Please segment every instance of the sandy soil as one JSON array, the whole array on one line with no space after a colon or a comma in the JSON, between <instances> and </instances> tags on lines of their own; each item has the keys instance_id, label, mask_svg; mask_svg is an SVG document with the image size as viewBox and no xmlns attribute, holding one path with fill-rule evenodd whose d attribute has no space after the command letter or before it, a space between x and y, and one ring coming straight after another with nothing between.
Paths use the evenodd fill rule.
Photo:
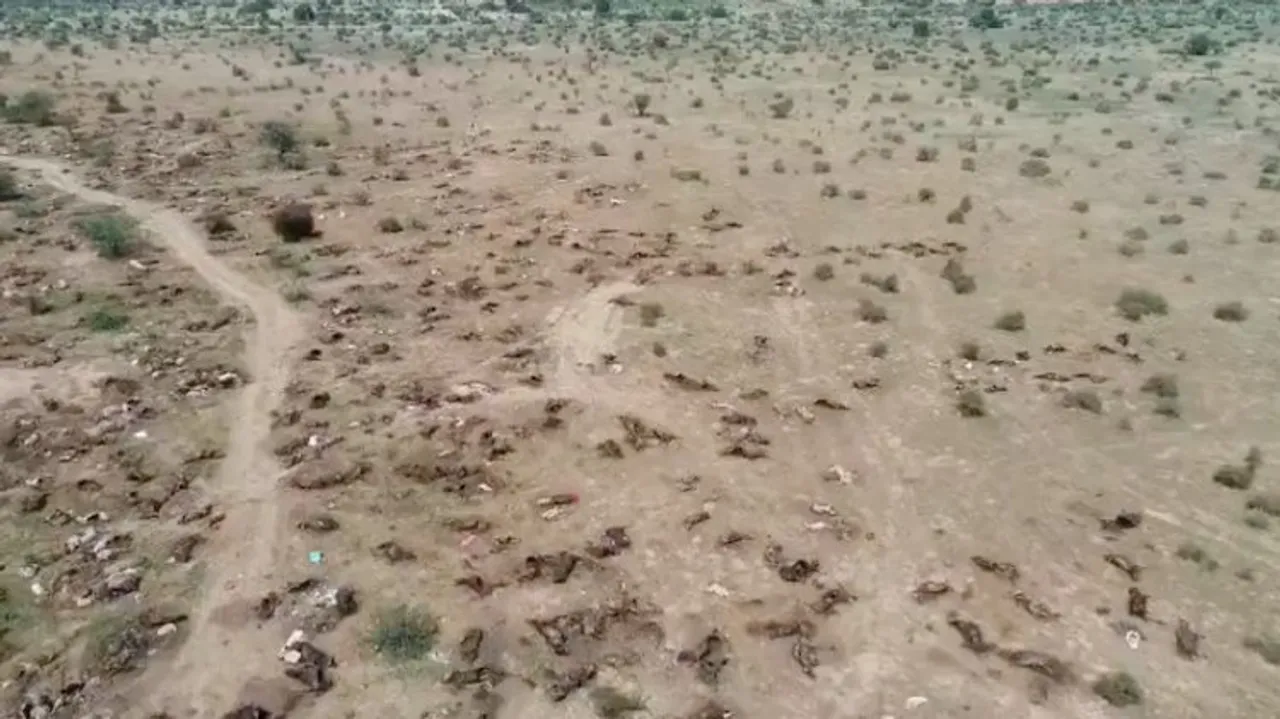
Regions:
<instances>
[{"instance_id":1,"label":"sandy soil","mask_svg":"<svg viewBox=\"0 0 1280 719\"><path fill-rule=\"evenodd\" d=\"M478 5L438 7L457 21L427 23L412 6L330 5L306 13L140 7L106 14L128 32L111 42L76 8L66 42L23 9L7 10L0 194L0 436L4 529L0 534L0 680L16 717L959 717L1261 717L1278 711L1277 543L1274 441L1280 218L1276 217L1274 9L1149 6L994 7L995 29L972 8L799 6L656 9L530 16ZM288 235L300 213L317 231Z\"/></svg>"}]
</instances>

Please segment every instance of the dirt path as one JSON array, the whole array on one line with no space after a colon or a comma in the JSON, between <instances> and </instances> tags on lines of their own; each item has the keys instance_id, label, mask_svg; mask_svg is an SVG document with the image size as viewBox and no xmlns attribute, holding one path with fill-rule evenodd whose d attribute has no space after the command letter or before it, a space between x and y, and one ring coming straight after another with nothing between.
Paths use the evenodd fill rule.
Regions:
<instances>
[{"instance_id":1,"label":"dirt path","mask_svg":"<svg viewBox=\"0 0 1280 719\"><path fill-rule=\"evenodd\" d=\"M138 220L154 239L195 270L220 296L249 310L256 323L247 342L245 365L251 379L230 407L232 414L225 458L210 492L227 517L210 543L206 559L207 575L201 601L191 614L190 635L176 658L151 671L146 684L156 689L144 701L158 706L172 701L169 711L191 709L195 716L209 716L229 709L245 679L252 675L256 662L275 660L272 656L256 656L251 647L265 638L236 636L242 628L221 626L210 620L219 608L256 591L273 570L278 522L275 478L280 470L263 444L270 431L270 412L279 403L287 383L289 350L303 337L303 325L276 290L259 285L208 253L203 234L176 211L86 187L71 174L70 168L49 160L0 155L0 162L40 174L50 185L90 202L117 206Z\"/></svg>"}]
</instances>

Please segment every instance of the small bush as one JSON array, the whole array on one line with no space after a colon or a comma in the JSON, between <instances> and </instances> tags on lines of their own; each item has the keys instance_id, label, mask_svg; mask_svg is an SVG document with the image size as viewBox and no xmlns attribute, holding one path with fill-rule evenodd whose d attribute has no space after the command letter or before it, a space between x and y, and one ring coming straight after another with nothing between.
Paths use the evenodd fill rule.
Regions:
<instances>
[{"instance_id":1,"label":"small bush","mask_svg":"<svg viewBox=\"0 0 1280 719\"><path fill-rule=\"evenodd\" d=\"M15 124L30 124L42 127L52 126L58 122L55 112L56 101L52 95L46 92L37 90L29 90L18 97L16 101L7 102L3 108L4 117L7 122Z\"/></svg>"},{"instance_id":2,"label":"small bush","mask_svg":"<svg viewBox=\"0 0 1280 719\"><path fill-rule=\"evenodd\" d=\"M1243 647L1255 653L1267 663L1273 665L1280 665L1280 639L1268 636L1254 636L1243 639Z\"/></svg>"},{"instance_id":3,"label":"small bush","mask_svg":"<svg viewBox=\"0 0 1280 719\"><path fill-rule=\"evenodd\" d=\"M1081 390L1071 390L1064 395L1062 405L1067 408L1084 410L1096 414L1101 414L1103 410L1103 405L1099 396L1095 391L1087 389Z\"/></svg>"},{"instance_id":4,"label":"small bush","mask_svg":"<svg viewBox=\"0 0 1280 719\"><path fill-rule=\"evenodd\" d=\"M640 317L641 325L645 327L655 327L659 321L664 317L665 311L662 305L656 302L647 302L640 305Z\"/></svg>"},{"instance_id":5,"label":"small bush","mask_svg":"<svg viewBox=\"0 0 1280 719\"><path fill-rule=\"evenodd\" d=\"M1153 291L1142 289L1125 289L1115 303L1116 309L1122 317L1131 321L1138 321L1149 315L1166 315L1168 311L1168 304L1163 296Z\"/></svg>"},{"instance_id":6,"label":"small bush","mask_svg":"<svg viewBox=\"0 0 1280 719\"><path fill-rule=\"evenodd\" d=\"M950 283L955 293L960 295L969 294L976 290L976 282L973 276L966 273L961 262L955 258L950 258L942 270L941 277Z\"/></svg>"},{"instance_id":7,"label":"small bush","mask_svg":"<svg viewBox=\"0 0 1280 719\"><path fill-rule=\"evenodd\" d=\"M652 100L651 96L647 93L638 93L632 96L632 103L638 116L644 117L650 107Z\"/></svg>"},{"instance_id":8,"label":"small bush","mask_svg":"<svg viewBox=\"0 0 1280 719\"><path fill-rule=\"evenodd\" d=\"M1140 389L1141 392L1152 394L1161 398L1177 398L1179 395L1179 389L1176 375L1160 373L1150 376L1143 384Z\"/></svg>"},{"instance_id":9,"label":"small bush","mask_svg":"<svg viewBox=\"0 0 1280 719\"><path fill-rule=\"evenodd\" d=\"M259 137L262 144L275 151L278 157L282 159L289 154L295 153L302 147L296 128L290 124L282 121L267 121L261 126Z\"/></svg>"},{"instance_id":10,"label":"small bush","mask_svg":"<svg viewBox=\"0 0 1280 719\"><path fill-rule=\"evenodd\" d=\"M1242 465L1222 465L1213 473L1213 482L1232 489L1243 490L1251 487L1258 469L1262 463L1261 451L1256 447L1250 447Z\"/></svg>"},{"instance_id":11,"label":"small bush","mask_svg":"<svg viewBox=\"0 0 1280 719\"><path fill-rule=\"evenodd\" d=\"M769 109L774 119L784 119L788 117L794 108L794 100L789 97L784 97L768 105Z\"/></svg>"},{"instance_id":12,"label":"small bush","mask_svg":"<svg viewBox=\"0 0 1280 719\"><path fill-rule=\"evenodd\" d=\"M1113 672L1102 675L1092 685L1093 692L1114 707L1125 707L1141 704L1143 700L1143 693L1135 678L1127 672Z\"/></svg>"},{"instance_id":13,"label":"small bush","mask_svg":"<svg viewBox=\"0 0 1280 719\"><path fill-rule=\"evenodd\" d=\"M1213 317L1221 321L1232 322L1241 322L1245 320L1249 317L1249 312L1239 300L1221 304L1216 307L1213 312Z\"/></svg>"},{"instance_id":14,"label":"small bush","mask_svg":"<svg viewBox=\"0 0 1280 719\"><path fill-rule=\"evenodd\" d=\"M986 415L985 399L983 394L979 391L975 389L967 389L958 394L956 405L957 409L962 416L968 418L973 418L982 417Z\"/></svg>"},{"instance_id":15,"label":"small bush","mask_svg":"<svg viewBox=\"0 0 1280 719\"><path fill-rule=\"evenodd\" d=\"M398 218L392 216L388 216L379 220L377 227L380 232L389 234L402 232L405 228Z\"/></svg>"},{"instance_id":16,"label":"small bush","mask_svg":"<svg viewBox=\"0 0 1280 719\"><path fill-rule=\"evenodd\" d=\"M1022 177L1034 179L1044 177L1050 174L1052 170L1048 163L1044 160L1039 158L1032 158L1022 162L1019 168L1019 173Z\"/></svg>"},{"instance_id":17,"label":"small bush","mask_svg":"<svg viewBox=\"0 0 1280 719\"><path fill-rule=\"evenodd\" d=\"M19 188L18 183L12 172L6 169L0 169L0 202L3 202L21 199L24 195Z\"/></svg>"},{"instance_id":18,"label":"small bush","mask_svg":"<svg viewBox=\"0 0 1280 719\"><path fill-rule=\"evenodd\" d=\"M1211 557L1204 548L1193 542L1188 541L1180 544L1175 553L1175 556L1182 560L1191 562L1196 564L1206 571L1214 571L1219 567L1219 563Z\"/></svg>"},{"instance_id":19,"label":"small bush","mask_svg":"<svg viewBox=\"0 0 1280 719\"><path fill-rule=\"evenodd\" d=\"M1187 39L1184 45L1184 52L1189 55L1194 56L1205 56L1211 53L1215 49L1216 44L1208 34L1201 32L1192 35Z\"/></svg>"},{"instance_id":20,"label":"small bush","mask_svg":"<svg viewBox=\"0 0 1280 719\"><path fill-rule=\"evenodd\" d=\"M377 618L371 639L373 650L386 661L397 662L417 661L426 658L434 648L438 633L438 625L435 619L423 610L402 605L385 612Z\"/></svg>"},{"instance_id":21,"label":"small bush","mask_svg":"<svg viewBox=\"0 0 1280 719\"><path fill-rule=\"evenodd\" d=\"M835 274L833 266L829 263L824 262L816 266L813 273L814 278L819 281L828 281L834 278Z\"/></svg>"},{"instance_id":22,"label":"small bush","mask_svg":"<svg viewBox=\"0 0 1280 719\"><path fill-rule=\"evenodd\" d=\"M929 37L931 33L931 29L927 20L919 19L912 22L912 37L919 39L924 39Z\"/></svg>"},{"instance_id":23,"label":"small bush","mask_svg":"<svg viewBox=\"0 0 1280 719\"><path fill-rule=\"evenodd\" d=\"M983 8L970 18L970 25L975 28L984 30L989 29L998 29L1004 27L1004 21L997 13L993 7L988 6Z\"/></svg>"},{"instance_id":24,"label":"small bush","mask_svg":"<svg viewBox=\"0 0 1280 719\"><path fill-rule=\"evenodd\" d=\"M1026 325L1025 313L1019 310L1005 313L998 317L994 324L994 328L1008 332L1019 332L1024 330Z\"/></svg>"},{"instance_id":25,"label":"small bush","mask_svg":"<svg viewBox=\"0 0 1280 719\"><path fill-rule=\"evenodd\" d=\"M108 259L119 259L127 256L133 251L135 239L135 227L128 218L120 215L102 215L84 219L80 224L80 231L88 238L100 257Z\"/></svg>"},{"instance_id":26,"label":"small bush","mask_svg":"<svg viewBox=\"0 0 1280 719\"><path fill-rule=\"evenodd\" d=\"M84 317L85 323L93 332L114 332L125 328L129 323L129 316L122 311L112 308L101 307L93 310Z\"/></svg>"},{"instance_id":27,"label":"small bush","mask_svg":"<svg viewBox=\"0 0 1280 719\"><path fill-rule=\"evenodd\" d=\"M898 278L896 274L890 274L882 276L878 276L870 273L862 273L860 276L860 281L865 284L875 287L881 291L888 294L895 294L899 292L900 287Z\"/></svg>"},{"instance_id":28,"label":"small bush","mask_svg":"<svg viewBox=\"0 0 1280 719\"><path fill-rule=\"evenodd\" d=\"M1246 509L1271 517L1280 517L1280 492L1259 493L1251 498L1246 502Z\"/></svg>"},{"instance_id":29,"label":"small bush","mask_svg":"<svg viewBox=\"0 0 1280 719\"><path fill-rule=\"evenodd\" d=\"M280 208L273 214L272 221L273 228L277 235L285 242L297 242L303 239L317 235L311 205L295 203Z\"/></svg>"},{"instance_id":30,"label":"small bush","mask_svg":"<svg viewBox=\"0 0 1280 719\"><path fill-rule=\"evenodd\" d=\"M646 704L638 697L626 694L614 688L602 686L594 688L590 693L591 702L596 714L603 719L621 719L633 713L640 712L646 710Z\"/></svg>"},{"instance_id":31,"label":"small bush","mask_svg":"<svg viewBox=\"0 0 1280 719\"><path fill-rule=\"evenodd\" d=\"M970 341L961 342L957 353L960 358L970 361L979 361L981 354L981 348L976 342Z\"/></svg>"},{"instance_id":32,"label":"small bush","mask_svg":"<svg viewBox=\"0 0 1280 719\"><path fill-rule=\"evenodd\" d=\"M873 324L878 324L886 321L888 318L887 310L882 306L868 299L861 299L859 303L858 315L861 320Z\"/></svg>"}]
</instances>

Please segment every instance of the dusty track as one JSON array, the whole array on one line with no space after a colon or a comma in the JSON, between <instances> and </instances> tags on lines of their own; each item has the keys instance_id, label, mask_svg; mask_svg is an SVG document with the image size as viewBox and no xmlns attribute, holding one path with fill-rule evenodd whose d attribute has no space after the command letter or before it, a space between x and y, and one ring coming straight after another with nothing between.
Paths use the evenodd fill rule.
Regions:
<instances>
[{"instance_id":1,"label":"dusty track","mask_svg":"<svg viewBox=\"0 0 1280 719\"><path fill-rule=\"evenodd\" d=\"M280 470L262 442L269 435L271 410L278 405L288 380L288 351L303 336L300 320L273 288L261 286L208 253L203 234L176 211L87 187L74 177L70 168L53 161L24 157L0 156L0 160L17 168L38 173L51 185L93 203L118 206L138 220L155 240L196 271L221 297L248 310L256 323L247 341L244 361L250 379L230 407L230 434L212 494L226 517L208 550L206 584L198 606L192 612L190 634L179 655L147 677L147 685L155 688L145 702L174 711L190 707L195 716L209 716L227 709L258 659L249 652L260 639L232 636L237 630L210 621L217 609L252 591L272 572L279 524L275 477ZM181 691L182 696L167 696L165 686Z\"/></svg>"}]
</instances>

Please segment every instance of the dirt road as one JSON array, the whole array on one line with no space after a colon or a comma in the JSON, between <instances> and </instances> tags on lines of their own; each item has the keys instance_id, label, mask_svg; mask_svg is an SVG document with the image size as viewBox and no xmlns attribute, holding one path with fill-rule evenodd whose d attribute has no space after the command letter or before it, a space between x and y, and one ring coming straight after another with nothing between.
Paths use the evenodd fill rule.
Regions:
<instances>
[{"instance_id":1,"label":"dirt road","mask_svg":"<svg viewBox=\"0 0 1280 719\"><path fill-rule=\"evenodd\" d=\"M288 354L304 333L300 319L274 289L257 284L208 253L203 234L177 211L87 187L73 175L71 169L54 161L25 157L0 156L0 162L40 174L47 183L90 202L118 206L136 219L154 240L196 271L221 297L248 310L255 324L246 344L245 366L250 379L231 406L231 432L215 486L211 488L217 507L227 515L217 535L210 540L205 587L191 617L190 636L175 659L148 674L148 702L170 711L189 708L199 717L226 710L258 661L275 661L272 655L247 650L269 638L233 636L243 629L210 621L218 609L246 596L253 596L273 572L279 524L276 497L278 466L263 444L270 431L270 412L278 405L288 380Z\"/></svg>"}]
</instances>

